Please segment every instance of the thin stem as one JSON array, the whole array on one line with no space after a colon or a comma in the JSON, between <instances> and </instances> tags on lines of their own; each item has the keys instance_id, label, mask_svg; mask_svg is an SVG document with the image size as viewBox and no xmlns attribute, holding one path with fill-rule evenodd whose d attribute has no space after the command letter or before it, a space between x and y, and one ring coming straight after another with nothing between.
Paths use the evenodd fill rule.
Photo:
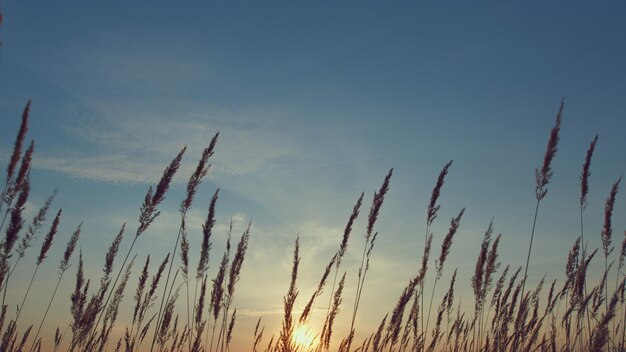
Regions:
<instances>
[{"instance_id":1,"label":"thin stem","mask_svg":"<svg viewBox=\"0 0 626 352\"><path fill-rule=\"evenodd\" d=\"M4 289L2 301L2 306L4 306L7 292L8 286L8 282L12 275L15 268L21 259L22 258L20 255L16 261L16 262L11 269L7 277L4 282L2 287L0 287L0 289Z\"/></svg>"},{"instance_id":2,"label":"thin stem","mask_svg":"<svg viewBox=\"0 0 626 352\"><path fill-rule=\"evenodd\" d=\"M213 341L214 339L215 331L217 323L217 320L215 320L213 326L211 339L210 343L209 352L212 352ZM207 330L207 341L208 339L208 328Z\"/></svg>"},{"instance_id":3,"label":"thin stem","mask_svg":"<svg viewBox=\"0 0 626 352\"><path fill-rule=\"evenodd\" d=\"M583 215L583 211L584 207L581 203L580 210L580 221L581 241L581 245L583 249L581 252L581 263L583 263L585 259L584 257L586 252L586 245L584 241L584 236ZM589 340L591 339L591 327L589 315L589 310L590 309L586 308L585 313L587 321L587 328L588 332ZM585 279L584 286L584 290L586 296L587 292L586 281Z\"/></svg>"},{"instance_id":4,"label":"thin stem","mask_svg":"<svg viewBox=\"0 0 626 352\"><path fill-rule=\"evenodd\" d=\"M189 307L189 288L188 277L185 281L186 287L186 293L187 313L187 318L188 322L187 325L190 330L188 337L189 346L188 347L189 351L191 352L191 343L192 333L193 329L190 322Z\"/></svg>"},{"instance_id":5,"label":"thin stem","mask_svg":"<svg viewBox=\"0 0 626 352\"><path fill-rule=\"evenodd\" d=\"M218 338L218 344L220 347L220 351L224 351L225 345L227 324L227 320L230 306L231 302L230 298L228 298L227 303L224 308L223 311L223 316L222 323L220 328L220 332Z\"/></svg>"},{"instance_id":6,"label":"thin stem","mask_svg":"<svg viewBox=\"0 0 626 352\"><path fill-rule=\"evenodd\" d=\"M174 286L176 281L177 276L180 270L178 268L177 271L176 271L169 289L168 294L166 300L167 303L170 299L173 289ZM155 331L155 334L158 334L158 329L156 333ZM160 328L160 325L159 326Z\"/></svg>"},{"instance_id":7,"label":"thin stem","mask_svg":"<svg viewBox=\"0 0 626 352\"><path fill-rule=\"evenodd\" d=\"M199 280L196 276L196 282L194 292L193 307L192 312L192 316L191 321L194 322L195 322L195 310L197 297L197 293L198 283ZM198 334L201 334L201 332L198 332Z\"/></svg>"},{"instance_id":8,"label":"thin stem","mask_svg":"<svg viewBox=\"0 0 626 352\"><path fill-rule=\"evenodd\" d=\"M106 300L102 307L107 307L111 296L115 289L116 285L128 259L131 252L140 234L139 230L136 234L132 243L119 270L115 280L110 290ZM103 308L98 315L98 318L94 326L90 335L90 339L94 337L97 332L98 325L104 313L105 309Z\"/></svg>"},{"instance_id":9,"label":"thin stem","mask_svg":"<svg viewBox=\"0 0 626 352\"><path fill-rule=\"evenodd\" d=\"M158 332L158 329L160 325L162 311L166 293L169 282L170 277L173 264L176 253L177 248L180 237L183 230L182 225L182 221L180 226L179 231L176 239L172 257L172 260L170 260L168 272L165 285L164 290L159 309L159 312L157 316L157 320L155 326L155 332L153 338L152 344L150 350L152 352L154 348L154 346ZM182 216L184 217L184 213Z\"/></svg>"},{"instance_id":10,"label":"thin stem","mask_svg":"<svg viewBox=\"0 0 626 352\"><path fill-rule=\"evenodd\" d=\"M623 309L623 316L622 327L622 331L621 348L620 350L623 350L624 348L626 337L626 309Z\"/></svg>"},{"instance_id":11,"label":"thin stem","mask_svg":"<svg viewBox=\"0 0 626 352\"><path fill-rule=\"evenodd\" d=\"M6 192L8 188L9 181L8 179L5 183L5 185L1 195L2 197L0 200L0 210L1 212L4 204L5 204Z\"/></svg>"},{"instance_id":12,"label":"thin stem","mask_svg":"<svg viewBox=\"0 0 626 352\"><path fill-rule=\"evenodd\" d=\"M532 247L536 224L537 219L540 200L538 199L536 203L536 206L534 215L532 228L530 241L525 268L522 284L521 294L522 300L524 296L525 285L527 277L527 273Z\"/></svg>"},{"instance_id":13,"label":"thin stem","mask_svg":"<svg viewBox=\"0 0 626 352\"><path fill-rule=\"evenodd\" d=\"M434 298L435 289L437 284L438 278L437 276L436 278L433 287L432 291L431 296L429 307L428 314L426 322L426 326L425 330L427 334L428 331L429 321L432 305Z\"/></svg>"},{"instance_id":14,"label":"thin stem","mask_svg":"<svg viewBox=\"0 0 626 352\"><path fill-rule=\"evenodd\" d=\"M609 312L608 311L608 302L609 298L608 293L608 280L609 279L605 280L605 311ZM608 277L608 253L606 253L605 256L605 272Z\"/></svg>"},{"instance_id":15,"label":"thin stem","mask_svg":"<svg viewBox=\"0 0 626 352\"><path fill-rule=\"evenodd\" d=\"M24 305L30 290L35 277L37 272L40 265L38 262L34 271L29 284L26 292L18 309L18 311L16 317L14 321L15 326L17 326L17 323Z\"/></svg>"},{"instance_id":16,"label":"thin stem","mask_svg":"<svg viewBox=\"0 0 626 352\"><path fill-rule=\"evenodd\" d=\"M46 318L57 291L63 276L64 272L62 272L57 282L56 286L54 290L51 298L47 306L46 310L42 319L39 326L35 336L34 339L33 345L31 347L30 351L34 351L33 350L36 344L37 340L38 337L44 322Z\"/></svg>"},{"instance_id":17,"label":"thin stem","mask_svg":"<svg viewBox=\"0 0 626 352\"><path fill-rule=\"evenodd\" d=\"M420 280L420 284L421 298L420 296L421 305L420 309L422 313L420 319L421 317L421 334L423 339L423 343L420 350L423 351L426 344L426 332L424 329L424 288L425 278L422 278L421 282ZM430 227L430 222L427 221L425 236L424 248L426 248L428 240ZM432 303L432 298L431 300L431 305ZM430 311L429 314L430 316Z\"/></svg>"},{"instance_id":18,"label":"thin stem","mask_svg":"<svg viewBox=\"0 0 626 352\"><path fill-rule=\"evenodd\" d=\"M330 291L329 303L328 304L327 311L324 324L323 326L322 337L324 333L325 335L325 330L328 323L329 316L334 290L336 283L338 271L338 266L335 266L335 271L333 283L332 287Z\"/></svg>"},{"instance_id":19,"label":"thin stem","mask_svg":"<svg viewBox=\"0 0 626 352\"><path fill-rule=\"evenodd\" d=\"M1 231L4 225L7 218L8 214L10 210L10 206L5 212L4 216L3 217L2 223L0 225L0 231Z\"/></svg>"},{"instance_id":20,"label":"thin stem","mask_svg":"<svg viewBox=\"0 0 626 352\"><path fill-rule=\"evenodd\" d=\"M369 243L369 239L368 237L364 246L364 252L363 250L361 265L359 269L357 287L352 317L350 329L349 331L352 332L354 325L360 297L360 290L362 278L363 277L365 276L364 269L364 265L366 252L367 250L367 246Z\"/></svg>"}]
</instances>

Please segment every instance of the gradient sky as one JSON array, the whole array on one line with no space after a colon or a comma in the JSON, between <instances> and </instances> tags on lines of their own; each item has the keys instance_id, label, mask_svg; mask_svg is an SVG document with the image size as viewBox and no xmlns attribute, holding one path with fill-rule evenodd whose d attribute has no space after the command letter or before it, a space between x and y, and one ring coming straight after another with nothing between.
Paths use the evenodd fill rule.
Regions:
<instances>
[{"instance_id":1,"label":"gradient sky","mask_svg":"<svg viewBox=\"0 0 626 352\"><path fill-rule=\"evenodd\" d=\"M589 5L581 1L466 2L266 1L249 2L79 1L5 1L0 4L5 20L0 30L0 160L5 166L26 100L32 99L30 138L36 139L31 209L36 208L55 187L61 188L54 205L64 209L60 235L34 285L25 316L37 322L56 277L56 267L68 237L80 221L85 221L80 246L85 254L87 274L97 281L105 250L124 221L134 231L144 193L182 146L189 146L177 182L167 197L160 217L138 242L136 272L149 252L154 264L171 251L178 228L178 205L184 194L184 183L214 132L222 132L208 180L202 185L190 216L192 250L200 244L200 230L211 195L219 186L218 223L211 253L211 277L222 254L229 219L233 217L237 238L249 220L253 219L252 236L234 302L240 315L234 332L239 348L248 347L258 315L266 326L265 341L278 330L291 267L293 242L300 233L302 254L297 309L302 309L339 242L344 225L360 192L366 192L364 209L353 234L343 267L347 272L347 287L336 333L343 337L351 311L367 213L373 195L391 166L396 169L377 227L379 231L357 321L359 342L393 306L407 280L416 274L423 249L426 206L439 171L448 160L454 160L441 197L441 211L433 229L435 257L452 216L467 206L443 279L447 282L455 266L459 269L457 296L470 303L473 299L469 283L484 230L493 217L497 234L502 232L501 263L520 267L525 261L534 207L534 169L540 165L561 96L565 96L565 112L552 183L539 215L529 280L561 278L568 251L579 232L579 177L584 154L594 134L600 136L593 162L585 229L590 247L598 247L604 204L612 183L626 171L626 121L623 104L626 93L626 4L616 0ZM76 265L69 270L46 325L48 340L58 324L63 328L69 323L69 297ZM15 306L30 276L35 249L19 268L6 298ZM626 228L626 203L620 193L615 209L614 232L617 247ZM132 276L124 303L130 307L137 278ZM312 331L321 329L320 313L315 313ZM328 288L317 307L326 308ZM122 313L120 326L132 318Z\"/></svg>"}]
</instances>

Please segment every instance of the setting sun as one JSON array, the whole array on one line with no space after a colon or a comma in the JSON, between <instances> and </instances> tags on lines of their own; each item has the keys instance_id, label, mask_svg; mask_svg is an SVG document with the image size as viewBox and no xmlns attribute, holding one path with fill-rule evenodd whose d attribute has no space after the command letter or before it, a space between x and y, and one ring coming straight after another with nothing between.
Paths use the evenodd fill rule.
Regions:
<instances>
[{"instance_id":1,"label":"setting sun","mask_svg":"<svg viewBox=\"0 0 626 352\"><path fill-rule=\"evenodd\" d=\"M592 1L328 1L123 1L0 1L0 352L626 352L626 56L626 0Z\"/></svg>"},{"instance_id":2,"label":"setting sun","mask_svg":"<svg viewBox=\"0 0 626 352\"><path fill-rule=\"evenodd\" d=\"M295 328L293 338L293 342L297 347L304 348L312 346L315 342L316 336L312 334L309 327L305 325L301 325Z\"/></svg>"}]
</instances>

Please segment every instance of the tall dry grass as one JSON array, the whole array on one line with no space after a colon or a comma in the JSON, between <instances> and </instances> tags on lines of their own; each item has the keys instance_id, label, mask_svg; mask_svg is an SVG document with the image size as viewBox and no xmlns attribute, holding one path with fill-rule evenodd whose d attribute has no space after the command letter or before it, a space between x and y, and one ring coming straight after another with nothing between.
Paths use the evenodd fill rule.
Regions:
<instances>
[{"instance_id":1,"label":"tall dry grass","mask_svg":"<svg viewBox=\"0 0 626 352\"><path fill-rule=\"evenodd\" d=\"M352 230L358 220L365 193L360 194L351 212L335 253L320 266L320 280L315 287L298 288L299 263L306 250L296 238L290 279L286 281L281 328L271 334L259 318L253 331L237 331L236 289L247 253L252 227L250 222L231 252L232 219L223 255L216 261L215 276L209 277L211 242L217 218L219 190L213 192L201 231L199 248L190 248L187 214L210 166L209 160L216 150L219 133L215 134L203 152L187 183L187 191L179 206L180 223L173 250L153 264L149 255L138 271L131 312L120 310L120 305L126 296L136 258L135 245L159 215L159 209L181 164L186 148L182 149L165 169L156 186L149 188L140 207L139 224L129 243L124 242L126 226L122 226L105 253L101 277L92 280L84 275L84 255L79 254L75 272L68 327L59 326L54 333L42 329L65 273L70 269L74 250L79 246L81 225L71 234L60 262L56 285L38 322L19 321L23 308L30 304L28 297L38 271L58 236L61 210L57 212L44 237L27 287L17 287L12 279L15 268L38 238L56 193L52 193L26 226L25 206L30 196L34 142L25 149L31 102L27 102L9 160L0 205L2 240L0 248L0 289L4 291L0 315L0 351L145 351L228 351L242 348L236 341L242 336L253 336L250 350L276 352L315 351L623 351L626 346L626 281L622 272L626 255L626 231L618 251L614 251L613 218L621 177L611 186L604 208L604 219L600 233L601 248L589 248L584 226L592 159L598 138L594 137L586 153L580 178L580 234L564 257L564 276L550 281L540 278L534 287L527 287L528 272L541 201L545 198L553 171L552 162L556 156L564 106L562 101L548 140L542 166L536 169L535 209L525 267L513 267L501 263L500 244L504 239L490 222L476 251L476 260L470 284L474 305L463 304L457 294L459 269L447 266L465 211L463 207L451 220L437 257L432 258L433 225L442 205L439 200L452 162L445 164L438 176L427 206L424 244L421 258L395 303L381 319L374 331L363 331L358 320L363 295L373 295L372 288L364 289L377 236L376 225L391 184L392 168L373 195L362 242L351 241ZM358 245L359 267L353 270L341 266L345 254ZM306 325L316 338L304 347L295 339L296 329ZM445 294L437 298L437 286L447 271L451 274ZM600 279L590 280L590 267L600 260L603 271ZM339 315L349 317L350 324L345 335L337 327ZM24 292L18 302L5 302L7 290ZM357 280L353 298L344 296L351 278ZM197 251L199 259L193 274L190 261L191 251ZM320 326L313 326L311 316L322 313ZM130 324L118 326L120 315L128 316ZM15 313L7 308L13 303L19 303ZM300 291L310 290L303 301ZM424 291L431 284L430 296ZM319 301L328 298L321 308Z\"/></svg>"}]
</instances>

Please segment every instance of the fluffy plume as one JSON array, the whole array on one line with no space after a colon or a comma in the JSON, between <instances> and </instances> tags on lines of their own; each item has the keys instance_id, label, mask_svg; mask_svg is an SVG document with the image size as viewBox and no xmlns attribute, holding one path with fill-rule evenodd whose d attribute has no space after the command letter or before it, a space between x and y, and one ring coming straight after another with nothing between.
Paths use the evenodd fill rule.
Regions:
<instances>
[{"instance_id":1,"label":"fluffy plume","mask_svg":"<svg viewBox=\"0 0 626 352\"><path fill-rule=\"evenodd\" d=\"M341 260L347 249L349 237L351 232L354 221L356 220L359 214L362 203L363 198L365 193L361 193L361 194L355 205L347 223L345 228L340 247L337 253L336 260L336 264L338 268L340 266Z\"/></svg>"},{"instance_id":2,"label":"fluffy plume","mask_svg":"<svg viewBox=\"0 0 626 352\"><path fill-rule=\"evenodd\" d=\"M439 197L441 192L442 187L445 181L445 178L448 172L448 170L452 163L451 159L441 170L439 175L435 186L433 189L427 211L427 224L432 224L436 217L438 211L440 207L437 203Z\"/></svg>"},{"instance_id":3,"label":"fluffy plume","mask_svg":"<svg viewBox=\"0 0 626 352\"><path fill-rule=\"evenodd\" d=\"M475 268L475 272L471 282L471 285L474 291L475 300L476 300L475 309L476 313L482 309L482 299L484 296L483 291L484 287L484 277L488 255L488 251L491 240L491 236L493 232L493 224L491 221L486 232L485 232L478 258L476 264Z\"/></svg>"},{"instance_id":4,"label":"fluffy plume","mask_svg":"<svg viewBox=\"0 0 626 352\"><path fill-rule=\"evenodd\" d=\"M449 230L443 241L440 256L436 262L436 266L437 278L441 277L445 261L450 251L451 246L453 238L457 231L460 224L460 222L466 208L462 208L458 215L454 219L453 217L451 221Z\"/></svg>"},{"instance_id":5,"label":"fluffy plume","mask_svg":"<svg viewBox=\"0 0 626 352\"><path fill-rule=\"evenodd\" d=\"M428 266L429 256L430 254L433 235L431 234L430 234L427 239L423 254L422 259L420 270L418 275L419 279L419 281L423 281L426 275Z\"/></svg>"},{"instance_id":6,"label":"fluffy plume","mask_svg":"<svg viewBox=\"0 0 626 352\"><path fill-rule=\"evenodd\" d=\"M82 221L72 235L67 245L62 259L60 264L59 269L61 273L65 272L69 266L69 262L78 242L80 235L81 231Z\"/></svg>"},{"instance_id":7,"label":"fluffy plume","mask_svg":"<svg viewBox=\"0 0 626 352\"><path fill-rule=\"evenodd\" d=\"M330 343L333 330L332 331L334 321L339 312L339 307L342 302L342 293L344 288L346 273L344 272L333 298L333 304L329 315L328 322L325 333L323 331L322 340L323 346L328 350Z\"/></svg>"},{"instance_id":8,"label":"fluffy plume","mask_svg":"<svg viewBox=\"0 0 626 352\"><path fill-rule=\"evenodd\" d=\"M25 152L22 158L21 164L16 178L14 183L14 187L13 187L15 191L19 191L21 187L22 187L30 172L31 168L32 157L34 152L34 142L31 142L29 146Z\"/></svg>"},{"instance_id":9,"label":"fluffy plume","mask_svg":"<svg viewBox=\"0 0 626 352\"><path fill-rule=\"evenodd\" d=\"M298 273L298 268L300 260L299 253L299 237L297 237L295 243L293 258L293 262L290 285L287 294L284 298L284 317L281 332L279 338L279 352L289 352L294 350L292 335L293 336L294 325L292 317L292 313L295 301L299 291L296 288L296 281Z\"/></svg>"},{"instance_id":10,"label":"fluffy plume","mask_svg":"<svg viewBox=\"0 0 626 352\"><path fill-rule=\"evenodd\" d=\"M186 210L190 208L193 201L194 196L203 178L207 173L210 165L207 163L209 158L213 155L219 132L215 134L210 143L203 151L202 155L196 167L187 184L187 192L186 196L181 205L181 212L185 212Z\"/></svg>"},{"instance_id":11,"label":"fluffy plume","mask_svg":"<svg viewBox=\"0 0 626 352\"><path fill-rule=\"evenodd\" d=\"M14 144L13 152L9 160L7 168L7 172L6 183L8 184L12 181L13 176L21 155L21 151L28 128L28 122L31 103L30 99L23 110L21 124L16 137Z\"/></svg>"},{"instance_id":12,"label":"fluffy plume","mask_svg":"<svg viewBox=\"0 0 626 352\"><path fill-rule=\"evenodd\" d=\"M337 253L331 260L326 267L321 279L317 287L303 311L300 316L299 321L301 323L305 322L308 318L316 298L322 294L323 290L333 265L336 261L338 257Z\"/></svg>"},{"instance_id":13,"label":"fluffy plume","mask_svg":"<svg viewBox=\"0 0 626 352\"><path fill-rule=\"evenodd\" d=\"M182 229L182 236L180 248L180 255L182 266L181 264L181 269L183 273L183 278L186 283L188 281L189 261L189 243L187 237L186 230Z\"/></svg>"},{"instance_id":14,"label":"fluffy plume","mask_svg":"<svg viewBox=\"0 0 626 352\"><path fill-rule=\"evenodd\" d=\"M38 265L42 263L46 257L47 253L51 247L53 243L54 238L57 232L61 214L63 209L59 209L55 218L49 231L45 237L37 261Z\"/></svg>"},{"instance_id":15,"label":"fluffy plume","mask_svg":"<svg viewBox=\"0 0 626 352\"><path fill-rule=\"evenodd\" d=\"M41 227L46 220L47 213L58 191L56 188L51 195L47 198L43 205L39 209L37 213L33 219L22 239L16 251L21 259L23 258L27 249L31 246L32 239L36 237Z\"/></svg>"},{"instance_id":16,"label":"fluffy plume","mask_svg":"<svg viewBox=\"0 0 626 352\"><path fill-rule=\"evenodd\" d=\"M535 170L536 182L536 196L537 200L543 199L547 193L547 187L553 174L551 166L553 158L556 156L559 139L559 135L564 105L564 100L561 99L560 107L556 116L555 124L550 133L542 166L541 168Z\"/></svg>"},{"instance_id":17,"label":"fluffy plume","mask_svg":"<svg viewBox=\"0 0 626 352\"><path fill-rule=\"evenodd\" d=\"M2 258L3 264L6 264L6 260L11 256L11 251L17 240L19 233L23 226L24 222L22 214L30 191L30 184L28 178L24 183L23 187L21 187L20 194L16 203L11 209L10 214L10 221L6 231L5 238L3 242L3 249Z\"/></svg>"},{"instance_id":18,"label":"fluffy plume","mask_svg":"<svg viewBox=\"0 0 626 352\"><path fill-rule=\"evenodd\" d=\"M366 236L366 240L369 239L373 231L374 226L378 216L384 200L385 195L388 191L391 177L393 173L393 168L388 172L380 189L376 193L375 191L374 197L370 211L368 219L367 231Z\"/></svg>"},{"instance_id":19,"label":"fluffy plume","mask_svg":"<svg viewBox=\"0 0 626 352\"><path fill-rule=\"evenodd\" d=\"M212 280L213 284L213 288L212 288L210 305L212 310L214 319L217 320L217 318L221 309L224 292L224 283L228 261L228 254L224 253L220 266L216 275L215 279Z\"/></svg>"},{"instance_id":20,"label":"fluffy plume","mask_svg":"<svg viewBox=\"0 0 626 352\"><path fill-rule=\"evenodd\" d=\"M612 215L617 194L621 180L621 176L612 186L609 196L606 201L605 206L604 219L604 223L601 235L604 252L606 257L612 252L613 248L611 247L612 227Z\"/></svg>"},{"instance_id":21,"label":"fluffy plume","mask_svg":"<svg viewBox=\"0 0 626 352\"><path fill-rule=\"evenodd\" d=\"M236 283L239 279L240 272L244 261L249 239L250 233L251 221L247 228L242 235L238 245L230 267L229 278L227 289L227 293L231 299L234 294L235 286Z\"/></svg>"},{"instance_id":22,"label":"fluffy plume","mask_svg":"<svg viewBox=\"0 0 626 352\"><path fill-rule=\"evenodd\" d=\"M231 317L226 337L226 349L229 350L229 346L232 339L232 334L236 319L236 314L237 310L235 309Z\"/></svg>"},{"instance_id":23,"label":"fluffy plume","mask_svg":"<svg viewBox=\"0 0 626 352\"><path fill-rule=\"evenodd\" d=\"M160 214L156 208L161 202L165 198L165 194L169 188L170 184L180 165L183 155L186 150L186 145L165 169L161 178L155 190L149 187L140 210L140 217L139 219L140 225L137 230L136 237L142 234L149 226L156 217Z\"/></svg>"},{"instance_id":24,"label":"fluffy plume","mask_svg":"<svg viewBox=\"0 0 626 352\"><path fill-rule=\"evenodd\" d=\"M149 273L150 254L148 255L144 266L138 280L138 285L135 294L134 298L136 303L134 308L133 315L133 325L136 321L136 319L140 309L142 301L143 292L145 288Z\"/></svg>"},{"instance_id":25,"label":"fluffy plume","mask_svg":"<svg viewBox=\"0 0 626 352\"><path fill-rule=\"evenodd\" d=\"M589 189L589 185L588 181L591 174L590 169L591 161L595 148L598 138L597 134L590 144L586 154L585 160L583 166L582 172L580 177L581 183L581 187L580 204L582 208L586 207L587 201L587 196Z\"/></svg>"},{"instance_id":26,"label":"fluffy plume","mask_svg":"<svg viewBox=\"0 0 626 352\"><path fill-rule=\"evenodd\" d=\"M208 269L209 257L209 253L211 246L211 238L213 226L215 225L215 206L218 198L219 190L218 188L211 199L209 208L206 220L202 227L203 236L202 241L199 260L196 273L196 279L202 278Z\"/></svg>"}]
</instances>

